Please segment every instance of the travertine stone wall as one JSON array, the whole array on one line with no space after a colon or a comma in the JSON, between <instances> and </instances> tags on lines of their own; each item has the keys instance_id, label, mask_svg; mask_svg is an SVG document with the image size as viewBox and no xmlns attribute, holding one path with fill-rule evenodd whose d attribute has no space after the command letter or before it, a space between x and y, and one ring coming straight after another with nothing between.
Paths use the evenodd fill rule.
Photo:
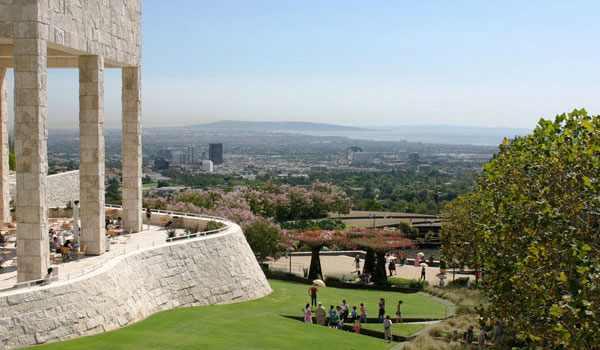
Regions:
<instances>
[{"instance_id":1,"label":"travertine stone wall","mask_svg":"<svg viewBox=\"0 0 600 350\"><path fill-rule=\"evenodd\" d=\"M47 181L48 186L47 193L48 199L47 197L48 208L66 207L69 202L73 203L75 200L79 200L79 170L76 170L48 176Z\"/></svg>"},{"instance_id":2,"label":"travertine stone wall","mask_svg":"<svg viewBox=\"0 0 600 350\"><path fill-rule=\"evenodd\" d=\"M184 306L198 306L248 301L268 295L272 291L238 225L233 225L227 232L180 242L127 255L113 261L95 274L79 280L59 282L24 292L17 291L10 295L0 294L0 347L12 348L67 339L109 331L139 321L156 312Z\"/></svg>"},{"instance_id":3,"label":"travertine stone wall","mask_svg":"<svg viewBox=\"0 0 600 350\"><path fill-rule=\"evenodd\" d=\"M42 25L36 22L17 22L17 25L23 25L23 30L13 32L14 58L15 123L16 193L15 204L18 232L17 237L18 281L26 281L43 277L49 264L46 191L47 161L46 67L47 42L39 38L44 29ZM30 13L26 13L32 20L37 14L35 5Z\"/></svg>"},{"instance_id":4,"label":"travertine stone wall","mask_svg":"<svg viewBox=\"0 0 600 350\"><path fill-rule=\"evenodd\" d=\"M10 221L10 203L9 199L10 195L9 162L9 145L8 122L8 110L7 101L8 97L7 92L7 69L0 67L0 223L2 223Z\"/></svg>"},{"instance_id":5,"label":"travertine stone wall","mask_svg":"<svg viewBox=\"0 0 600 350\"><path fill-rule=\"evenodd\" d=\"M86 245L86 253L98 256L106 251L104 207L105 198L104 177L105 173L104 140L104 121L103 108L104 78L103 74L104 66L102 57L96 56L79 56L80 112L79 124L80 136L80 203L81 233L81 243Z\"/></svg>"},{"instance_id":6,"label":"travertine stone wall","mask_svg":"<svg viewBox=\"0 0 600 350\"><path fill-rule=\"evenodd\" d=\"M12 0L1 0L0 5L0 38L13 38L26 31L34 31L38 33L40 39L89 54L102 56L107 60L134 66L141 66L141 0L40 0L36 1ZM35 21L39 23L39 27L34 23L25 23L28 21Z\"/></svg>"},{"instance_id":7,"label":"travertine stone wall","mask_svg":"<svg viewBox=\"0 0 600 350\"><path fill-rule=\"evenodd\" d=\"M54 43L104 57L105 59L137 66L141 66L141 0L44 0L39 2L47 4L46 21L48 25L48 40Z\"/></svg>"},{"instance_id":8,"label":"travertine stone wall","mask_svg":"<svg viewBox=\"0 0 600 350\"><path fill-rule=\"evenodd\" d=\"M48 208L63 208L67 206L69 202L73 203L75 200L79 200L79 170L66 172L47 176L47 204ZM10 182L10 193L14 198L15 192L15 181Z\"/></svg>"},{"instance_id":9,"label":"travertine stone wall","mask_svg":"<svg viewBox=\"0 0 600 350\"><path fill-rule=\"evenodd\" d=\"M122 168L123 188L122 193L123 219L127 230L140 231L142 222L142 155L141 132L141 72L140 68L122 68Z\"/></svg>"},{"instance_id":10,"label":"travertine stone wall","mask_svg":"<svg viewBox=\"0 0 600 350\"><path fill-rule=\"evenodd\" d=\"M15 152L17 165L15 206L18 228L18 280L23 281L41 278L49 264L48 253L46 184L47 164L46 140L47 136L46 117L46 70L49 64L54 67L72 67L74 61L82 68L81 103L82 126L81 133L83 144L81 150L82 237L87 244L89 253L102 254L104 241L101 237L103 201L103 162L102 103L102 67L125 67L123 73L123 110L124 140L123 144L124 212L126 228L135 232L141 230L141 149L140 124L141 0L0 0L0 66L15 68ZM14 60L7 58L11 51ZM93 165L94 160L102 164Z\"/></svg>"}]
</instances>

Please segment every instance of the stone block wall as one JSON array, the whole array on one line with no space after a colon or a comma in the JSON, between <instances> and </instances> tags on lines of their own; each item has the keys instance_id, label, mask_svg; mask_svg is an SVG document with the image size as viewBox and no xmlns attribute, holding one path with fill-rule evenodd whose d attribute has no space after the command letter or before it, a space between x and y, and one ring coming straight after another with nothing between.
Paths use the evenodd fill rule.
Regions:
<instances>
[{"instance_id":1,"label":"stone block wall","mask_svg":"<svg viewBox=\"0 0 600 350\"><path fill-rule=\"evenodd\" d=\"M75 280L54 283L44 286L22 291L18 290L0 293L0 350L68 339L110 331L139 321L156 312L180 307L222 304L247 301L265 296L270 293L271 289L252 252L239 226L232 224L229 230L218 234L174 243L132 253L116 258L94 273Z\"/></svg>"},{"instance_id":2,"label":"stone block wall","mask_svg":"<svg viewBox=\"0 0 600 350\"><path fill-rule=\"evenodd\" d=\"M141 62L141 0L40 0L34 1L12 0L1 0L0 5L0 38L13 38L24 32L35 33L38 38L65 47L70 48L93 55L103 56L108 61L123 63L133 66L139 66ZM37 21L39 27L28 22Z\"/></svg>"},{"instance_id":3,"label":"stone block wall","mask_svg":"<svg viewBox=\"0 0 600 350\"><path fill-rule=\"evenodd\" d=\"M66 207L68 202L72 202L79 199L79 170L73 171L47 176L47 183L48 187L47 192L47 202L49 208L62 207Z\"/></svg>"},{"instance_id":4,"label":"stone block wall","mask_svg":"<svg viewBox=\"0 0 600 350\"><path fill-rule=\"evenodd\" d=\"M42 6L46 5L48 29L48 41L54 43L103 57L107 60L124 63L134 66L141 66L141 22L142 0L41 0Z\"/></svg>"},{"instance_id":5,"label":"stone block wall","mask_svg":"<svg viewBox=\"0 0 600 350\"><path fill-rule=\"evenodd\" d=\"M79 199L79 170L67 172L48 176L47 179L48 188L47 193L47 198L48 208L62 208L66 207L68 202L72 202ZM16 184L13 180L10 184L10 196L14 198Z\"/></svg>"}]
</instances>

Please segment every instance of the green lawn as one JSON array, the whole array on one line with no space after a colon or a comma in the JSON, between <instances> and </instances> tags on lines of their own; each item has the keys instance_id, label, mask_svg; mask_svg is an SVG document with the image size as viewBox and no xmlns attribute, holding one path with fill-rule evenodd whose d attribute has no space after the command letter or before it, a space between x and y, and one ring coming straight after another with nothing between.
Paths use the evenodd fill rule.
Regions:
<instances>
[{"instance_id":1,"label":"green lawn","mask_svg":"<svg viewBox=\"0 0 600 350\"><path fill-rule=\"evenodd\" d=\"M241 349L301 349L306 348L334 350L368 349L388 349L391 345L380 339L308 324L284 317L280 315L302 315L302 309L309 299L307 285L270 280L274 293L259 300L235 304L178 309L158 313L139 323L111 332L64 342L45 345L35 348L50 349L124 349ZM385 298L390 312L398 299L404 300L403 313L405 317L419 317L436 318L445 316L445 306L417 294L402 294L394 292L363 291L359 290L328 288L319 288L319 299L326 305L338 305L343 298L352 306L364 302L369 309L368 315L376 317L377 303L380 297Z\"/></svg>"},{"instance_id":2,"label":"green lawn","mask_svg":"<svg viewBox=\"0 0 600 350\"><path fill-rule=\"evenodd\" d=\"M399 336L408 337L414 333L424 328L426 326L422 324L392 324L392 333ZM367 323L360 326L365 329L373 330L383 332L383 325L379 323Z\"/></svg>"}]
</instances>

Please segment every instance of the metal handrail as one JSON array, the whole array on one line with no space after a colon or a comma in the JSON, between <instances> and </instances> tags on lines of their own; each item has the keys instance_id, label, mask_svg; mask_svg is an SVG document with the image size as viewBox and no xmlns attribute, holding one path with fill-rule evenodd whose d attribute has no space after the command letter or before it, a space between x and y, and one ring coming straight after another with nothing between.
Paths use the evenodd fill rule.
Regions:
<instances>
[{"instance_id":1,"label":"metal handrail","mask_svg":"<svg viewBox=\"0 0 600 350\"><path fill-rule=\"evenodd\" d=\"M190 239L222 232L230 228L232 222L225 218L200 214L158 210L152 210L153 213L177 214L177 215L209 220L213 221L218 220L225 223L225 226L214 230L204 231L176 237L170 237L165 240L156 240L124 248L120 250L106 252L101 260L89 267L85 267L80 270L69 272L65 275L55 276L45 280L45 278L19 282L10 287L0 289L0 292L16 289L47 285L49 282L66 281L86 275L95 271L102 267L115 257L123 255L129 252L137 251L141 248L153 247L158 245L167 245L176 241ZM107 204L105 208L122 209L122 206Z\"/></svg>"}]
</instances>

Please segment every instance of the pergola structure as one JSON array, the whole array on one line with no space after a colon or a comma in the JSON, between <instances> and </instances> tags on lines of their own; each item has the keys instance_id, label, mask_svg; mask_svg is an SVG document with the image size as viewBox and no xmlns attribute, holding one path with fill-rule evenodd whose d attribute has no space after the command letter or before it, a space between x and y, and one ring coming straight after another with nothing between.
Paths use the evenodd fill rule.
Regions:
<instances>
[{"instance_id":1,"label":"pergola structure","mask_svg":"<svg viewBox=\"0 0 600 350\"><path fill-rule=\"evenodd\" d=\"M48 208L46 203L47 181L47 131L46 68L79 68L80 192L81 243L86 245L88 254L101 254L105 251L104 182L105 173L104 156L104 83L103 73L105 68L120 68L122 72L122 131L123 217L126 229L136 232L141 230L142 210L141 183L142 171L141 138L141 0L2 0L0 6L0 221L5 223L10 216L8 182L7 69L14 68L14 150L16 158L16 184L15 201L17 232L18 282L42 278L49 264Z\"/></svg>"}]
</instances>

